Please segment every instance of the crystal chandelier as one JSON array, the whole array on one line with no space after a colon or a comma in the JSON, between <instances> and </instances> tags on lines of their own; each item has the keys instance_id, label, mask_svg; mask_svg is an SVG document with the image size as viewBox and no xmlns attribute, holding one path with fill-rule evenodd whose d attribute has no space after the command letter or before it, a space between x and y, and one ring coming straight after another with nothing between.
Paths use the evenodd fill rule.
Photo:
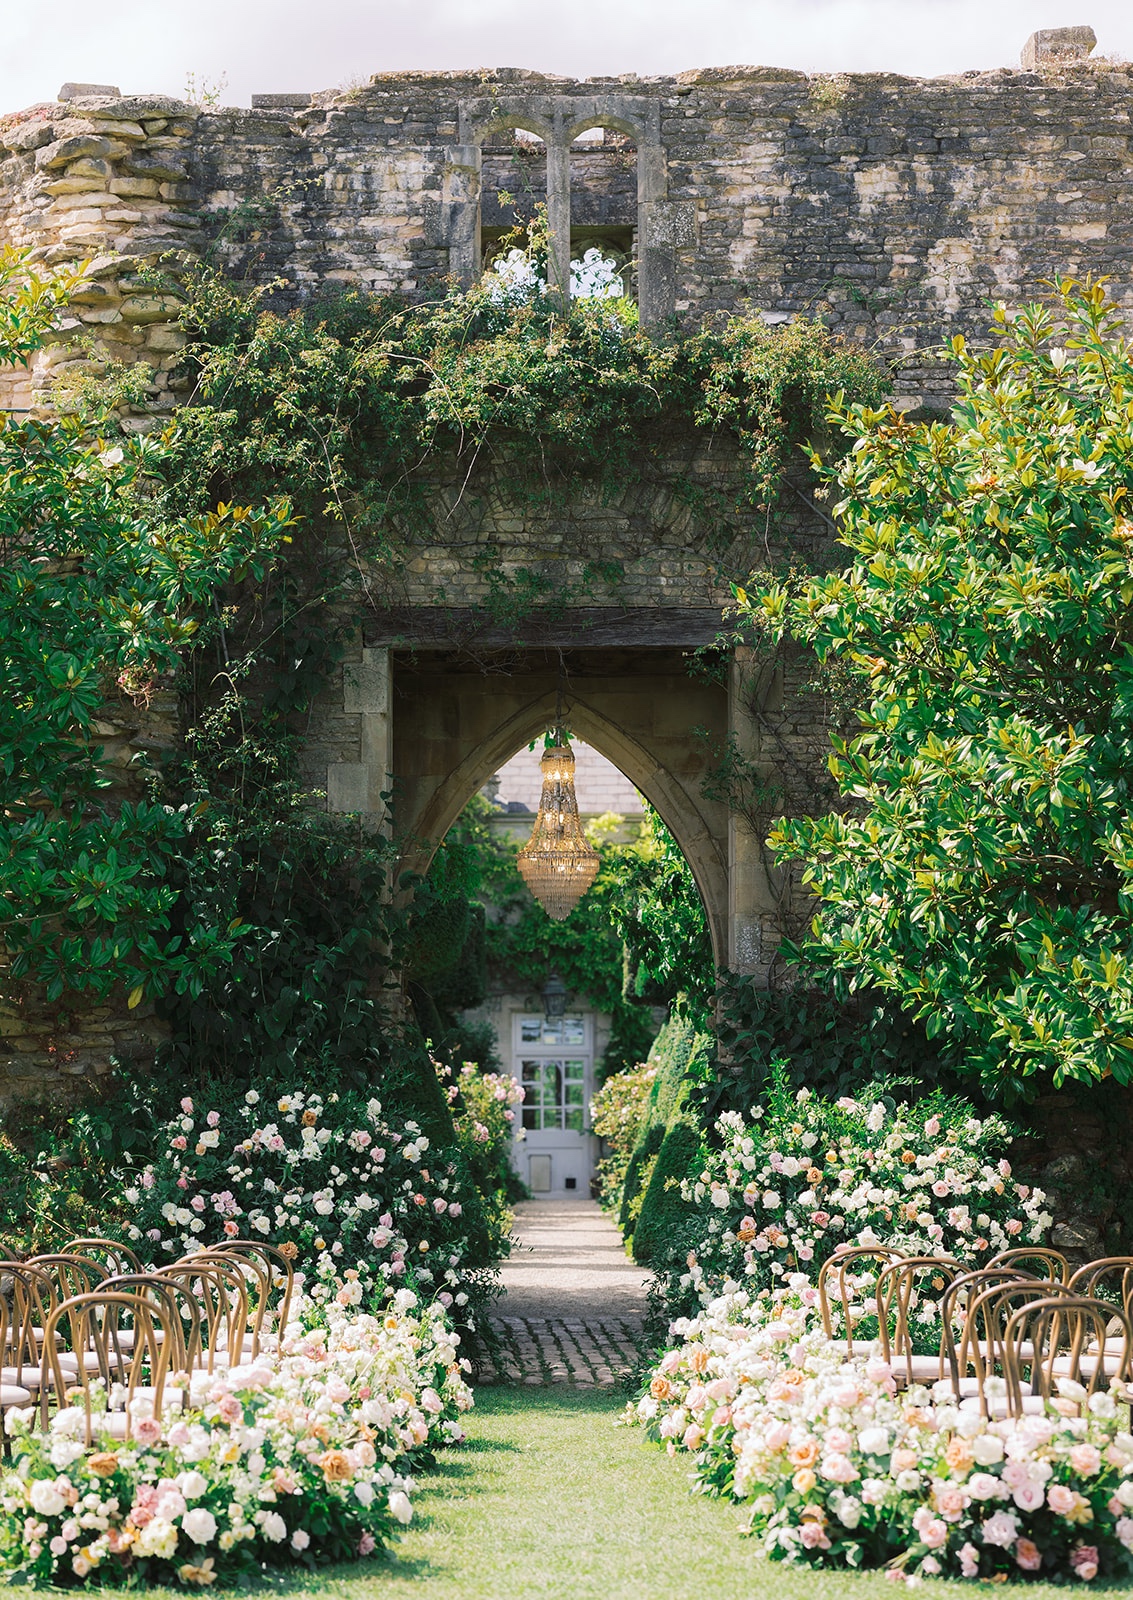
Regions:
<instances>
[{"instance_id":1,"label":"crystal chandelier","mask_svg":"<svg viewBox=\"0 0 1133 1600\"><path fill-rule=\"evenodd\" d=\"M553 920L564 920L592 884L600 868L599 856L586 839L580 822L574 783L575 760L566 733L558 727L541 759L542 789L538 815L528 844L518 854L518 869L534 896Z\"/></svg>"}]
</instances>

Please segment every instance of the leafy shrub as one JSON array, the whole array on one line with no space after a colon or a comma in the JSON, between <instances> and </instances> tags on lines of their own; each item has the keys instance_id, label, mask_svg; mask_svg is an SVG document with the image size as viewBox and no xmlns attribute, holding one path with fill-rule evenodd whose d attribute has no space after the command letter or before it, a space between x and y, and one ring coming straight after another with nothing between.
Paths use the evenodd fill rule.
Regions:
<instances>
[{"instance_id":1,"label":"leafy shrub","mask_svg":"<svg viewBox=\"0 0 1133 1600\"><path fill-rule=\"evenodd\" d=\"M590 1112L592 1129L603 1141L609 1152L599 1163L597 1177L601 1202L606 1209L620 1208L630 1160L638 1140L650 1093L657 1074L657 1065L644 1062L608 1077L592 1096Z\"/></svg>"},{"instance_id":2,"label":"leafy shrub","mask_svg":"<svg viewBox=\"0 0 1133 1600\"><path fill-rule=\"evenodd\" d=\"M712 1042L689 1017L679 1013L672 1016L658 1034L647 1061L655 1073L636 1144L628 1164L619 1221L624 1233L634 1238L635 1259L645 1260L637 1254L636 1231L642 1219L656 1161L668 1136L678 1123L691 1122L685 1107L695 1084L706 1076ZM655 1190L655 1198L666 1192ZM647 1233L650 1225L646 1214Z\"/></svg>"}]
</instances>

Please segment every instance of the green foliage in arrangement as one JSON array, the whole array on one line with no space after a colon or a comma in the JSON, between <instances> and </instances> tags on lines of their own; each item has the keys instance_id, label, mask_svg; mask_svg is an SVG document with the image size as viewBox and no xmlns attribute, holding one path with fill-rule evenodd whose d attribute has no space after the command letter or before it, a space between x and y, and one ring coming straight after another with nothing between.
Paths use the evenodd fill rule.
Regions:
<instances>
[{"instance_id":1,"label":"green foliage in arrangement","mask_svg":"<svg viewBox=\"0 0 1133 1600\"><path fill-rule=\"evenodd\" d=\"M996 346L975 352L957 338L949 353L961 396L948 422L913 423L891 410L842 400L831 416L852 446L840 468L828 470L842 494L836 512L852 561L847 569L793 588L779 585L745 601L750 619L774 637L802 640L841 675L859 707L860 731L836 744L830 763L847 808L827 816L784 821L771 838L781 860L802 859L821 908L801 953L814 972L892 994L929 1034L955 1044L962 1067L995 1096L1024 1095L1035 1078L1133 1081L1133 829L1128 798L1133 749L1133 351L1100 285L1063 282L1054 303L996 315Z\"/></svg>"},{"instance_id":2,"label":"green foliage in arrangement","mask_svg":"<svg viewBox=\"0 0 1133 1600\"><path fill-rule=\"evenodd\" d=\"M279 499L259 513L231 504L202 503L194 514L146 512L144 496L173 450L172 433L110 445L77 420L5 416L0 423L0 937L11 958L5 980L42 983L50 1000L76 990L100 997L123 985L135 1006L146 992L193 992L230 958L237 931L231 924L181 915L171 878L200 821L199 812L140 798L108 798L112 770L103 756L106 712L136 711L165 683L224 588L261 581L284 542L289 510ZM17 252L0 253L0 364L21 364L47 342L61 306L80 280L74 275L42 273Z\"/></svg>"}]
</instances>

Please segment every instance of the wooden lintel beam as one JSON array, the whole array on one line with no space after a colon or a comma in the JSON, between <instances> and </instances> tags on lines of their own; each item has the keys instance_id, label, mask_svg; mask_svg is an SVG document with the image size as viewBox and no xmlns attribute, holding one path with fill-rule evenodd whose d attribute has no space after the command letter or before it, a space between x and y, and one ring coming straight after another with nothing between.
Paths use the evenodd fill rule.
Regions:
<instances>
[{"instance_id":1,"label":"wooden lintel beam","mask_svg":"<svg viewBox=\"0 0 1133 1600\"><path fill-rule=\"evenodd\" d=\"M713 643L723 627L721 608L603 607L573 608L563 612L534 611L514 621L501 622L471 608L391 608L371 614L363 624L364 643L370 647L393 645L459 649L539 648L674 647L696 648Z\"/></svg>"}]
</instances>

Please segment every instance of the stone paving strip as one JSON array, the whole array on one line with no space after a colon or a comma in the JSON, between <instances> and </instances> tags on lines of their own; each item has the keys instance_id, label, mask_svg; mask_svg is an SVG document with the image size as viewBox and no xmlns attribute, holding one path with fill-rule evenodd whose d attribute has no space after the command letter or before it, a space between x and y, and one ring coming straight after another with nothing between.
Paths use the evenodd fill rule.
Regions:
<instances>
[{"instance_id":1,"label":"stone paving strip","mask_svg":"<svg viewBox=\"0 0 1133 1600\"><path fill-rule=\"evenodd\" d=\"M646 1349L640 1323L617 1318L577 1320L499 1315L490 1317L484 1335L473 1348L478 1384L574 1385L580 1387L618 1387L638 1363Z\"/></svg>"},{"instance_id":2,"label":"stone paving strip","mask_svg":"<svg viewBox=\"0 0 1133 1600\"><path fill-rule=\"evenodd\" d=\"M627 1259L619 1232L591 1199L526 1202L516 1209L514 1251L501 1272L505 1293L493 1307L469 1353L475 1361L476 1381L483 1384L570 1385L581 1387L617 1387L646 1351L642 1329L646 1307L646 1274Z\"/></svg>"}]
</instances>

